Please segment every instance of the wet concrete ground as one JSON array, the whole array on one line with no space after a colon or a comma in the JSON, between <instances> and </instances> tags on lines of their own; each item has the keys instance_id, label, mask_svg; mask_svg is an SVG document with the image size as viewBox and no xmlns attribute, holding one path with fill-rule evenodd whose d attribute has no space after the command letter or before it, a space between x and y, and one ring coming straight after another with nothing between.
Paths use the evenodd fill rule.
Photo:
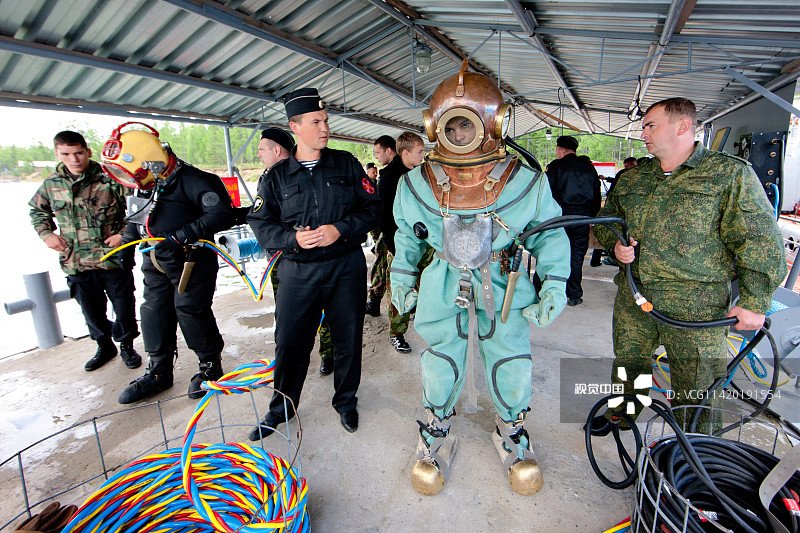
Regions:
<instances>
[{"instance_id":1,"label":"wet concrete ground","mask_svg":"<svg viewBox=\"0 0 800 533\"><path fill-rule=\"evenodd\" d=\"M615 267L590 268L586 257L583 306L569 307L549 328L530 328L534 367L530 427L545 479L544 488L534 496L521 496L513 492L490 438L495 416L480 369L476 373L478 412L457 416L452 431L459 439L459 448L445 489L435 497L423 497L410 486L410 471L417 438L417 419L423 419L419 357L424 344L411 327L407 338L414 351L399 355L388 342L388 320L384 309L380 317L365 317L363 373L359 395L360 429L354 434L346 433L330 403L333 376L321 377L318 372L319 358L314 351L298 413L303 427L298 459L308 483L308 508L312 530L362 532L441 531L445 532L520 531L551 532L577 531L602 532L632 514L632 489L618 491L607 488L596 478L587 460L580 420L588 412L586 399L568 395L577 404L561 406L560 372L566 361L573 368L585 364L585 381L605 384L611 365L611 307L616 288L611 282ZM144 371L126 369L119 357L93 373L84 372L83 365L96 347L87 337L48 350L37 350L0 361L0 461L31 443L78 422L121 409L116 397L125 385ZM102 418L44 441L21 455L31 504L102 471L100 451L107 468L121 464L163 441L163 435L180 436L197 403L184 397L164 402L158 407L139 408ZM271 358L274 350L271 294L256 304L247 290L219 296L213 306L225 340L224 365L226 370L256 359ZM222 397L225 440L247 442L246 436L256 417L248 395ZM0 526L24 508L16 459L0 468ZM196 358L180 340L174 387L153 399L165 399L184 393L196 366ZM617 455L606 442L598 444L598 460L611 472L618 472ZM267 449L287 459L291 454L284 438L276 433L263 441ZM58 497L62 503L80 503L102 479ZM259 415L266 409L269 393L258 390L253 396ZM197 436L194 442L223 442L222 434L210 431ZM208 410L201 424L213 425L218 418L216 408ZM292 421L287 432L297 443L298 424ZM141 351L141 338L134 345Z\"/></svg>"}]
</instances>

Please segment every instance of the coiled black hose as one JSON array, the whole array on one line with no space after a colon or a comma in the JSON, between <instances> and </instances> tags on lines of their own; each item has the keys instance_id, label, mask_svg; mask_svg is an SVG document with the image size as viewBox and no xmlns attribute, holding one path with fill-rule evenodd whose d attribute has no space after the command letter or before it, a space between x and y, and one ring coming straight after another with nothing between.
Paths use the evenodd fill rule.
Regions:
<instances>
[{"instance_id":1,"label":"coiled black hose","mask_svg":"<svg viewBox=\"0 0 800 533\"><path fill-rule=\"evenodd\" d=\"M672 427L675 435L656 442L649 451L656 467L646 469L642 485L649 497L641 497L639 509L644 520L658 531L673 531L672 527L683 527L682 531L693 532L720 531L691 510L687 510L686 503L672 492L661 487L660 471L669 485L694 506L704 512L706 518L734 531L753 533L768 533L773 531L765 511L760 504L759 486L779 460L768 452L745 443L700 435L686 435L668 407L656 399L650 407ZM769 510L792 533L798 532L798 518L784 505L785 499L795 500L800 492L800 475L796 472L770 502Z\"/></svg>"}]
</instances>

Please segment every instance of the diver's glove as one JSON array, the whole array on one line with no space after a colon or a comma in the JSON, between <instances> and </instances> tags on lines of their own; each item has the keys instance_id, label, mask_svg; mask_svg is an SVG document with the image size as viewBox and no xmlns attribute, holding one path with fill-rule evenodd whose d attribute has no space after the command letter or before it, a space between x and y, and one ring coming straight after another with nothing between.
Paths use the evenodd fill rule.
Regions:
<instances>
[{"instance_id":1,"label":"diver's glove","mask_svg":"<svg viewBox=\"0 0 800 533\"><path fill-rule=\"evenodd\" d=\"M197 241L197 236L193 229L188 225L185 225L174 232L166 232L158 234L158 237L164 237L155 247L160 251L166 251L168 250L172 252L182 251L184 245L191 244Z\"/></svg>"},{"instance_id":2,"label":"diver's glove","mask_svg":"<svg viewBox=\"0 0 800 533\"><path fill-rule=\"evenodd\" d=\"M539 297L539 302L530 305L522 310L522 315L530 322L538 326L543 327L549 325L565 308L567 301L565 289L565 283L553 281L544 281Z\"/></svg>"},{"instance_id":3,"label":"diver's glove","mask_svg":"<svg viewBox=\"0 0 800 533\"><path fill-rule=\"evenodd\" d=\"M417 291L411 288L400 285L393 285L392 287L391 302L401 315L410 311L416 307L418 296Z\"/></svg>"}]
</instances>

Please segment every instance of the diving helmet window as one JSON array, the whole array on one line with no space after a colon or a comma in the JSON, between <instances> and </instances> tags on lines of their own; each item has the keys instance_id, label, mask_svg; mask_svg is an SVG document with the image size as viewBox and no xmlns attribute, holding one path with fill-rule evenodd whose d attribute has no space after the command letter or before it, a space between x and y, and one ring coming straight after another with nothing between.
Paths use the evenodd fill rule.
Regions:
<instances>
[{"instance_id":1,"label":"diving helmet window","mask_svg":"<svg viewBox=\"0 0 800 533\"><path fill-rule=\"evenodd\" d=\"M479 117L474 111L464 108L451 108L441 116L437 130L437 137L440 143L449 150L457 154L467 154L478 148L484 140L484 129L483 124Z\"/></svg>"},{"instance_id":2,"label":"diving helmet window","mask_svg":"<svg viewBox=\"0 0 800 533\"><path fill-rule=\"evenodd\" d=\"M475 126L467 117L452 117L445 126L445 135L449 141L458 146L463 146L468 144L475 138L476 130Z\"/></svg>"},{"instance_id":3,"label":"diving helmet window","mask_svg":"<svg viewBox=\"0 0 800 533\"><path fill-rule=\"evenodd\" d=\"M133 188L138 188L136 179L125 169L114 164L101 163L102 168L104 169L106 173L121 184Z\"/></svg>"},{"instance_id":4,"label":"diving helmet window","mask_svg":"<svg viewBox=\"0 0 800 533\"><path fill-rule=\"evenodd\" d=\"M504 104L500 109L497 118L497 122L495 126L495 135L501 139L506 138L512 119L513 113L513 109L509 104Z\"/></svg>"}]
</instances>

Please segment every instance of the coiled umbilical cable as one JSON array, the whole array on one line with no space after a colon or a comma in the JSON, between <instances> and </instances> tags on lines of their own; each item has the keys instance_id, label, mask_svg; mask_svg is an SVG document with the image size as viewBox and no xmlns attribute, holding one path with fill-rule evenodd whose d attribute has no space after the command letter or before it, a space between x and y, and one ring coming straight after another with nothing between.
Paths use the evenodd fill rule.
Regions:
<instances>
[{"instance_id":1,"label":"coiled umbilical cable","mask_svg":"<svg viewBox=\"0 0 800 533\"><path fill-rule=\"evenodd\" d=\"M116 533L124 531L143 533L246 532L306 533L309 528L306 506L307 496L307 483L288 462L259 448L240 443L216 444L192 444L198 421L212 398L219 394L239 394L272 383L275 362L260 360L239 367L215 382L203 382L202 388L208 391L197 407L187 426L182 447L144 457L128 465L102 485L79 509L62 533Z\"/></svg>"}]
</instances>

